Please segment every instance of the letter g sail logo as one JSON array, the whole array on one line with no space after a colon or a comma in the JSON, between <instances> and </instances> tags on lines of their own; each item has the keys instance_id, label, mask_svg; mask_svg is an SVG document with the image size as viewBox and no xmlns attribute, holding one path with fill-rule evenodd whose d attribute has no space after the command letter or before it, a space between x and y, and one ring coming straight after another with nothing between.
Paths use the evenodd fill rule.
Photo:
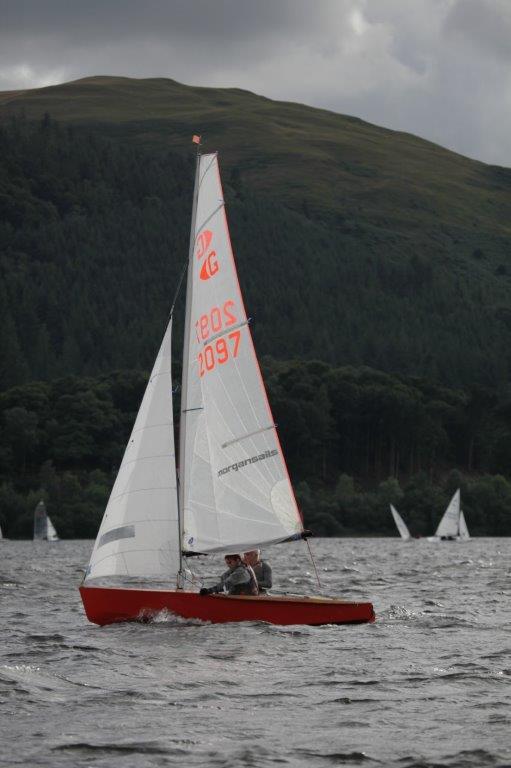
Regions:
<instances>
[{"instance_id":1,"label":"letter g sail logo","mask_svg":"<svg viewBox=\"0 0 511 768\"><path fill-rule=\"evenodd\" d=\"M210 248L211 242L214 234L209 230L204 230L197 236L197 243L196 254L198 259L202 261L199 276L201 280L207 280L214 276L219 271L219 265L217 260L216 251Z\"/></svg>"}]
</instances>

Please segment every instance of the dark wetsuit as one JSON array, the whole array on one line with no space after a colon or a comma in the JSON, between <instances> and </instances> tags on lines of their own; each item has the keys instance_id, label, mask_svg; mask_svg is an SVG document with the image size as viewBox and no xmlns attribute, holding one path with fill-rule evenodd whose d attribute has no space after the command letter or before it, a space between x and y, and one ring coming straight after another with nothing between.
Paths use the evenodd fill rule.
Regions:
<instances>
[{"instance_id":1,"label":"dark wetsuit","mask_svg":"<svg viewBox=\"0 0 511 768\"><path fill-rule=\"evenodd\" d=\"M257 595L259 591L256 577L252 568L242 563L241 563L233 569L228 570L222 574L220 582L208 590L213 593L218 593L226 591L230 595Z\"/></svg>"}]
</instances>

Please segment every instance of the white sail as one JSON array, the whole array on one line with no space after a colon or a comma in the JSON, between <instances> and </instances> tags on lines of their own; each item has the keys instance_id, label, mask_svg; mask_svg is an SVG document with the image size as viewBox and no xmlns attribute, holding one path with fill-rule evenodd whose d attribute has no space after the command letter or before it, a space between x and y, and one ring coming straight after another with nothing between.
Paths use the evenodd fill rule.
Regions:
<instances>
[{"instance_id":1,"label":"white sail","mask_svg":"<svg viewBox=\"0 0 511 768\"><path fill-rule=\"evenodd\" d=\"M400 535L403 540L410 540L411 538L409 531L406 525L401 516L397 511L391 503L390 507L393 518L397 528Z\"/></svg>"},{"instance_id":2,"label":"white sail","mask_svg":"<svg viewBox=\"0 0 511 768\"><path fill-rule=\"evenodd\" d=\"M86 580L109 576L140 576L174 580L179 570L180 559L172 402L171 367L171 323L169 323L140 407L116 480L109 499L87 571Z\"/></svg>"},{"instance_id":3,"label":"white sail","mask_svg":"<svg viewBox=\"0 0 511 768\"><path fill-rule=\"evenodd\" d=\"M180 465L181 503L183 518L183 549L197 552L240 551L283 540L301 533L303 529L256 358L232 253L216 154L201 156L198 169L197 195L188 274L187 305L183 375Z\"/></svg>"},{"instance_id":4,"label":"white sail","mask_svg":"<svg viewBox=\"0 0 511 768\"><path fill-rule=\"evenodd\" d=\"M34 512L33 540L47 540L48 534L47 514L45 504L43 500L40 500L36 506Z\"/></svg>"},{"instance_id":5,"label":"white sail","mask_svg":"<svg viewBox=\"0 0 511 768\"><path fill-rule=\"evenodd\" d=\"M460 540L466 540L470 539L470 535L468 529L463 511L464 510L460 510L459 523L459 536Z\"/></svg>"},{"instance_id":6,"label":"white sail","mask_svg":"<svg viewBox=\"0 0 511 768\"><path fill-rule=\"evenodd\" d=\"M49 516L47 516L46 523L46 537L47 541L58 541L59 538Z\"/></svg>"},{"instance_id":7,"label":"white sail","mask_svg":"<svg viewBox=\"0 0 511 768\"><path fill-rule=\"evenodd\" d=\"M452 498L442 518L435 533L435 537L441 538L446 537L450 538L457 537L459 532L460 504L460 490L458 489Z\"/></svg>"}]
</instances>

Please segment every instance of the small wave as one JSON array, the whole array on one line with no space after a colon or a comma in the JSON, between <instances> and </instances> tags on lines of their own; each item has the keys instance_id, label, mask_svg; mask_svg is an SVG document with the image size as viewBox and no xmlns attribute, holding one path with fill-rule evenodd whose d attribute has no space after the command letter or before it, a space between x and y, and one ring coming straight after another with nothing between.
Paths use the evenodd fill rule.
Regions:
<instances>
[{"instance_id":1,"label":"small wave","mask_svg":"<svg viewBox=\"0 0 511 768\"><path fill-rule=\"evenodd\" d=\"M499 755L487 751L483 749L477 749L473 750L463 750L456 754L446 755L442 757L437 757L433 762L428 759L408 756L399 760L397 764L402 768L444 768L492 768L498 766L502 768L508 767L509 763L502 763Z\"/></svg>"},{"instance_id":2,"label":"small wave","mask_svg":"<svg viewBox=\"0 0 511 768\"><path fill-rule=\"evenodd\" d=\"M161 746L154 742L133 742L122 744L96 744L88 742L77 742L66 744L58 744L52 747L52 751L66 751L81 752L86 754L95 755L99 753L106 754L132 754L136 753L170 755L187 754L186 750L176 748L170 749Z\"/></svg>"},{"instance_id":3,"label":"small wave","mask_svg":"<svg viewBox=\"0 0 511 768\"><path fill-rule=\"evenodd\" d=\"M323 752L308 750L295 750L295 755L302 757L321 759L332 764L353 763L358 764L368 762L380 763L380 761L367 755L366 753L357 751L349 752Z\"/></svg>"},{"instance_id":4,"label":"small wave","mask_svg":"<svg viewBox=\"0 0 511 768\"><path fill-rule=\"evenodd\" d=\"M327 699L323 701L318 702L318 706L325 705L335 704L352 705L359 705L369 703L374 703L380 700L379 699L371 698L359 698L341 697L331 699Z\"/></svg>"}]
</instances>

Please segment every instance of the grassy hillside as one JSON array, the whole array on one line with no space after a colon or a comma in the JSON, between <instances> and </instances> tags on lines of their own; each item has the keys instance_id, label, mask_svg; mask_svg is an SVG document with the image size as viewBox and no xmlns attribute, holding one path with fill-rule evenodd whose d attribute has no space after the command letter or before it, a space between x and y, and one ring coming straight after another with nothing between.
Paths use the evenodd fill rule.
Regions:
<instances>
[{"instance_id":1,"label":"grassy hillside","mask_svg":"<svg viewBox=\"0 0 511 768\"><path fill-rule=\"evenodd\" d=\"M126 351L131 365L147 365L153 352L142 340L158 336L186 244L190 199L192 132L206 136L205 150L220 150L234 244L259 350L280 357L318 357L335 364L367 364L385 370L435 378L454 384L506 382L511 370L511 171L472 161L413 136L382 129L359 120L302 105L272 101L241 90L188 87L166 79L137 80L113 77L97 77L48 88L0 94L0 122L6 126L0 167L3 202L0 212L11 228L1 230L2 271L6 284L4 327L11 328L22 355L38 330L43 338L25 360L25 377L97 372L110 369ZM18 136L9 118L21 114L43 126L46 112L55 120L74 125L75 132ZM90 335L84 356L83 313L97 330ZM85 143L93 173L82 164ZM140 342L129 345L125 329ZM72 255L62 253L71 237ZM41 241L47 266L41 269ZM137 293L141 275L146 291ZM70 205L62 204L63 186ZM100 136L104 146L89 137Z\"/></svg>"},{"instance_id":2,"label":"grassy hillside","mask_svg":"<svg viewBox=\"0 0 511 768\"><path fill-rule=\"evenodd\" d=\"M327 216L333 212L349 222L352 217L377 227L395 227L404 232L415 233L418 226L423 231L441 233L440 223L470 232L470 236L510 237L511 233L511 170L492 167L466 158L411 135L387 130L350 117L293 103L273 101L239 89L216 89L185 86L169 79L133 79L117 77L93 77L66 84L28 91L0 93L0 117L23 109L27 116L41 117L45 112L62 121L109 124L116 135L132 139L146 146L169 147L185 152L193 130L206 136L206 149L219 150L224 166L237 169L246 183L299 209L306 200L309 213Z\"/></svg>"}]
</instances>

